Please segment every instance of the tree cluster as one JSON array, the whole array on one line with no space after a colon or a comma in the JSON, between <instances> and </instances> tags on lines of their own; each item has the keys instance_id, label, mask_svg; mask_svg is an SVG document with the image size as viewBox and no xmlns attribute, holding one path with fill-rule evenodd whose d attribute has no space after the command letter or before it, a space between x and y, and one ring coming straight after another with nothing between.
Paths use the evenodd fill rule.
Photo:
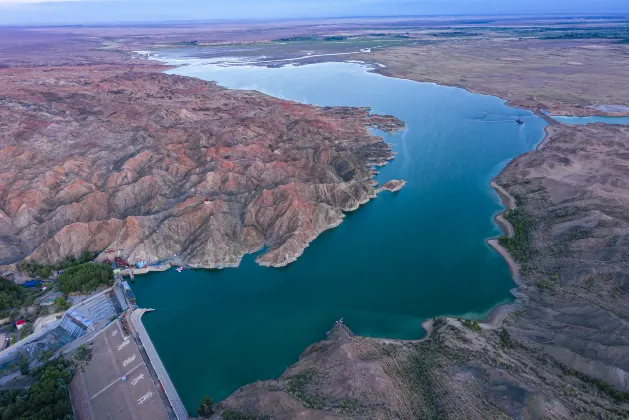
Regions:
<instances>
[{"instance_id":1,"label":"tree cluster","mask_svg":"<svg viewBox=\"0 0 629 420\"><path fill-rule=\"evenodd\" d=\"M201 417L205 418L209 418L213 413L214 412L213 407L214 404L212 400L209 396L204 396L201 400L200 405L197 410L197 414Z\"/></svg>"},{"instance_id":2,"label":"tree cluster","mask_svg":"<svg viewBox=\"0 0 629 420\"><path fill-rule=\"evenodd\" d=\"M11 281L5 279L0 277L0 311L5 311L17 307L21 307L24 302L26 293L23 287L17 285Z\"/></svg>"},{"instance_id":3,"label":"tree cluster","mask_svg":"<svg viewBox=\"0 0 629 420\"><path fill-rule=\"evenodd\" d=\"M30 276L34 278L41 278L45 279L50 277L54 271L63 270L89 262L95 259L98 254L97 252L90 252L86 250L79 258L72 256L68 257L59 263L50 265L37 263L32 261L21 261L19 265L20 270L25 272Z\"/></svg>"},{"instance_id":4,"label":"tree cluster","mask_svg":"<svg viewBox=\"0 0 629 420\"><path fill-rule=\"evenodd\" d=\"M531 242L531 233L533 221L529 215L519 208L505 213L504 217L513 227L515 234L511 237L504 236L499 239L499 243L508 250L511 255L520 263L524 263L528 261L533 257L534 251Z\"/></svg>"},{"instance_id":5,"label":"tree cluster","mask_svg":"<svg viewBox=\"0 0 629 420\"><path fill-rule=\"evenodd\" d=\"M86 263L80 265L71 267L65 270L59 277L59 285L60 289L64 294L68 294L74 292L88 293L96 289L101 285L112 285L114 276L111 265L104 263Z\"/></svg>"},{"instance_id":6,"label":"tree cluster","mask_svg":"<svg viewBox=\"0 0 629 420\"><path fill-rule=\"evenodd\" d=\"M49 363L37 375L37 382L27 390L0 389L0 420L72 420L73 416L69 398L68 388L72 377L72 373L67 362L58 360Z\"/></svg>"}]
</instances>

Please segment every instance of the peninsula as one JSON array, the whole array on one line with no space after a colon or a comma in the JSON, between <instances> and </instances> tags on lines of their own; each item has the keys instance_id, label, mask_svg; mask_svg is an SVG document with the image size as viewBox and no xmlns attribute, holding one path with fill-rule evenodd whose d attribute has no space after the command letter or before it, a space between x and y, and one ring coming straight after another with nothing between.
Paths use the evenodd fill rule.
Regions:
<instances>
[{"instance_id":1,"label":"peninsula","mask_svg":"<svg viewBox=\"0 0 629 420\"><path fill-rule=\"evenodd\" d=\"M6 264L25 259L48 264L89 251L103 251L100 260L122 257L129 262L166 260L176 256L176 262L194 267L213 268L237 266L242 256L266 248L257 260L262 265L283 266L295 260L318 234L341 223L344 214L375 197L374 168L393 158L388 144L368 131L369 126L392 132L404 126L394 117L372 115L366 108L320 108L280 100L255 92L231 91L203 81L159 73L166 68L143 62L94 63L81 66L10 66L0 70L0 118L4 127L0 139L0 216L0 260Z\"/></svg>"}]
</instances>

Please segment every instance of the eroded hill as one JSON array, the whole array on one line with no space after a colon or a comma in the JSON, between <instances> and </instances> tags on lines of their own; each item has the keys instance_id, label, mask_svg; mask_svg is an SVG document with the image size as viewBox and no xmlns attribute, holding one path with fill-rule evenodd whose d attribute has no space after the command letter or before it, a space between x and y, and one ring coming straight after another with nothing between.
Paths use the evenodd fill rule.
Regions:
<instances>
[{"instance_id":1,"label":"eroded hill","mask_svg":"<svg viewBox=\"0 0 629 420\"><path fill-rule=\"evenodd\" d=\"M342 222L343 212L352 210L375 196L372 166L386 163L392 156L388 144L368 131L369 126L391 131L403 126L396 118L371 115L368 109L344 108L319 108L276 99L256 92L230 91L200 80L158 73L159 66L102 66L10 68L0 70L0 217L0 261L7 263L27 257L42 263L51 263L82 252L114 249L130 261L166 259L176 254L181 261L198 267L221 267L237 265L243 255L266 247L268 251L257 258L260 264L279 266L292 262L319 233Z\"/></svg>"}]
</instances>

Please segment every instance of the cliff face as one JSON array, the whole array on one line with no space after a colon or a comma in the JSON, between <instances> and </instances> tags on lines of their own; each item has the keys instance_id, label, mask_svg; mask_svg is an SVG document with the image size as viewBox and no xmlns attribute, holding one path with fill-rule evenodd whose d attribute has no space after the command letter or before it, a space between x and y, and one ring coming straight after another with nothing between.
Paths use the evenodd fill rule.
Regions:
<instances>
[{"instance_id":1,"label":"cliff face","mask_svg":"<svg viewBox=\"0 0 629 420\"><path fill-rule=\"evenodd\" d=\"M393 158L388 145L368 131L368 125L391 131L403 125L393 117L372 116L367 109L341 108L318 108L275 99L255 92L230 91L199 80L157 73L158 67L100 66L0 69L0 262L11 262L27 257L47 264L86 250L114 249L130 261L165 259L176 254L182 262L201 267L220 267L236 265L244 254L268 247L258 260L261 264L279 266L294 261L321 231L340 224L344 211L352 210L375 196L372 166Z\"/></svg>"}]
</instances>

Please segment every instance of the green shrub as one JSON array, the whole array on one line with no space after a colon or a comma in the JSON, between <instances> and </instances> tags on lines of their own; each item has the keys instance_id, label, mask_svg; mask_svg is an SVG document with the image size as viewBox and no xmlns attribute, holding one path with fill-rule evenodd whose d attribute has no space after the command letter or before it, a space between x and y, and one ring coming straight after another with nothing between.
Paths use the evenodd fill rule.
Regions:
<instances>
[{"instance_id":1,"label":"green shrub","mask_svg":"<svg viewBox=\"0 0 629 420\"><path fill-rule=\"evenodd\" d=\"M465 319L463 322L463 325L468 328L474 331L480 331L481 329L479 324L478 321Z\"/></svg>"}]
</instances>

